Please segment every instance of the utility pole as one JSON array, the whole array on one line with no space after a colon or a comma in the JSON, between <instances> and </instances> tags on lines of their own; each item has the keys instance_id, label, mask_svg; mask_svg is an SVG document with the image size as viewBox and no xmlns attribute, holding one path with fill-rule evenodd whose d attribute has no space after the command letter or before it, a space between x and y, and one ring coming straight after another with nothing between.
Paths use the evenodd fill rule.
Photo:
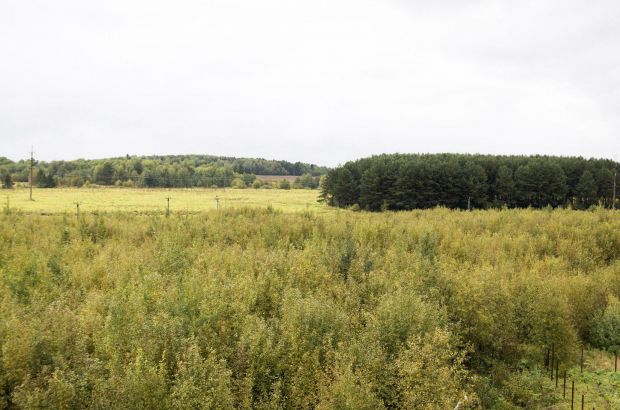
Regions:
<instances>
[{"instance_id":1,"label":"utility pole","mask_svg":"<svg viewBox=\"0 0 620 410\"><path fill-rule=\"evenodd\" d=\"M33 147L31 147L31 153L30 151L31 156L30 161L30 173L29 180L30 190L30 194L29 198L31 202L33 199L33 194L32 196L33 190L33 170L34 166Z\"/></svg>"}]
</instances>

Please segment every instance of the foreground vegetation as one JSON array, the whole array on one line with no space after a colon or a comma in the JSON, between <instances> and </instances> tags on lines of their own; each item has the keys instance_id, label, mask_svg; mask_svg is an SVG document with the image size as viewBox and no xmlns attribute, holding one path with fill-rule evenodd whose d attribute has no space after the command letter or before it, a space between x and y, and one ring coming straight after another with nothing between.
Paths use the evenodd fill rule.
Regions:
<instances>
[{"instance_id":1,"label":"foreground vegetation","mask_svg":"<svg viewBox=\"0 0 620 410\"><path fill-rule=\"evenodd\" d=\"M388 408L453 409L460 400L462 408L534 408L560 401L542 368L546 349L553 344L562 369L572 369L579 359L579 344L613 352L620 344L620 217L601 208L593 212L515 210L462 212L443 209L397 213L368 214L343 211L282 213L273 209L241 208L194 214L151 215L127 213L40 216L5 212L0 218L0 408L328 408L373 409ZM596 400L597 408L612 408L617 401L617 380L609 372L600 374L608 387Z\"/></svg>"},{"instance_id":2,"label":"foreground vegetation","mask_svg":"<svg viewBox=\"0 0 620 410\"><path fill-rule=\"evenodd\" d=\"M72 188L34 189L33 201L29 200L29 190L20 188L0 191L0 209L8 207L14 211L42 213L76 213L76 202L81 203L80 207L83 212L104 211L102 212L119 211L164 213L167 208L167 198L170 197L170 208L172 212L196 212L216 209L216 195L222 209L245 207L272 207L277 210L290 211L326 211L327 207L317 202L318 191L306 189L290 190L272 189L149 189L102 187L93 187L91 188Z\"/></svg>"}]
</instances>

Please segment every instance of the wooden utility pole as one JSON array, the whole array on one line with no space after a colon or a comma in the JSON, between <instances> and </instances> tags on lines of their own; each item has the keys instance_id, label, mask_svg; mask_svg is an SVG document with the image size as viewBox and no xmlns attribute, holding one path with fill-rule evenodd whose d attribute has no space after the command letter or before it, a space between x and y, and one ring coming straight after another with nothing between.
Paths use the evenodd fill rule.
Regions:
<instances>
[{"instance_id":1,"label":"wooden utility pole","mask_svg":"<svg viewBox=\"0 0 620 410\"><path fill-rule=\"evenodd\" d=\"M33 147L31 147L30 169L29 178L29 183L30 193L29 198L31 202L33 199L33 170L34 166Z\"/></svg>"}]
</instances>

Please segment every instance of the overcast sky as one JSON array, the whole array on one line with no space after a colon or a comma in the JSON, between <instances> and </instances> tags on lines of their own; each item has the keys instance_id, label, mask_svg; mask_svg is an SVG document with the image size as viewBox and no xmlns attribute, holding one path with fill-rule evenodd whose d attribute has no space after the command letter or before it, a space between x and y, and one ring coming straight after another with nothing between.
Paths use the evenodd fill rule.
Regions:
<instances>
[{"instance_id":1,"label":"overcast sky","mask_svg":"<svg viewBox=\"0 0 620 410\"><path fill-rule=\"evenodd\" d=\"M0 155L15 159L25 158L32 144L39 159L99 158L129 154L169 154L196 153L273 158L333 165L352 159L383 152L447 152L579 155L620 159L620 0L483 1L353 0L183 0L171 1L149 0L0 0Z\"/></svg>"}]
</instances>

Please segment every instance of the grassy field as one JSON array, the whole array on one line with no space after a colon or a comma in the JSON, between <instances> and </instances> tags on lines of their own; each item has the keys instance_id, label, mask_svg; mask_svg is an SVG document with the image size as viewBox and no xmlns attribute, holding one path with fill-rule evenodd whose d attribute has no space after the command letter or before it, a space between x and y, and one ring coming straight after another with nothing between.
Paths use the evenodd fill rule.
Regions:
<instances>
[{"instance_id":1,"label":"grassy field","mask_svg":"<svg viewBox=\"0 0 620 410\"><path fill-rule=\"evenodd\" d=\"M80 201L82 212L97 211L162 212L166 209L166 198L171 197L170 204L171 211L195 212L216 209L216 196L220 197L220 205L223 209L245 207L266 207L271 206L275 209L289 212L307 210L324 211L328 208L317 202L318 190L242 189L144 189L98 187L94 188L75 188L35 189L33 193L33 201L29 201L29 191L23 188L0 191L0 203L6 208L7 198L11 209L27 212L44 213L53 213L74 212L76 208L75 203Z\"/></svg>"}]
</instances>

